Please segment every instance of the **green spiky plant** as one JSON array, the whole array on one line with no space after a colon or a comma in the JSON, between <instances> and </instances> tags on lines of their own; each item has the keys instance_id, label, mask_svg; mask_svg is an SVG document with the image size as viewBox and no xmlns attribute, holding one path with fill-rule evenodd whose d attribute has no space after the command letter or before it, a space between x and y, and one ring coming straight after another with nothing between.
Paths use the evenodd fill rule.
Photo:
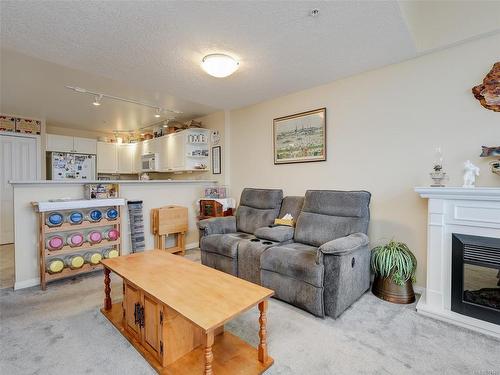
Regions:
<instances>
[{"instance_id":1,"label":"green spiky plant","mask_svg":"<svg viewBox=\"0 0 500 375\"><path fill-rule=\"evenodd\" d=\"M395 284L402 286L409 280L415 283L415 274L417 266L417 261L414 255L405 243L392 240L385 245L375 247L372 251L371 262L371 266L376 275L385 278L390 277Z\"/></svg>"}]
</instances>

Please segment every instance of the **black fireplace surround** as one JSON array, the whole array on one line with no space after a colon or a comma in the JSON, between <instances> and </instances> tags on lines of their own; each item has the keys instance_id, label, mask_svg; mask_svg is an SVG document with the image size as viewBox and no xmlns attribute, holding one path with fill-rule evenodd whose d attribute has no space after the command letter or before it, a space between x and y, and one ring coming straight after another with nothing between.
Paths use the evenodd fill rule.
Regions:
<instances>
[{"instance_id":1,"label":"black fireplace surround","mask_svg":"<svg viewBox=\"0 0 500 375\"><path fill-rule=\"evenodd\" d=\"M451 310L458 313L496 324L500 324L500 282L497 277L500 277L500 238L495 238L458 234L453 233L452 236L452 268L451 303ZM476 277L475 281L476 285L484 283L484 279L481 274L481 271L488 274L489 279L484 288L480 285L469 289L466 284L472 285L470 280L465 279L472 274ZM466 275L466 270L468 270L469 276ZM492 281L495 276L498 279Z\"/></svg>"}]
</instances>

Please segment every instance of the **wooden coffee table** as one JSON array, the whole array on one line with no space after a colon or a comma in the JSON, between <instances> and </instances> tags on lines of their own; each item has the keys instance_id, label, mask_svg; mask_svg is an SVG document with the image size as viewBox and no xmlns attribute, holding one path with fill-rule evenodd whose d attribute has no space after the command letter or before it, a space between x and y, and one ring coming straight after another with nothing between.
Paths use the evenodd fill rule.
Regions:
<instances>
[{"instance_id":1,"label":"wooden coffee table","mask_svg":"<svg viewBox=\"0 0 500 375\"><path fill-rule=\"evenodd\" d=\"M103 260L105 292L104 307L100 310L143 356L159 374L261 374L273 364L273 359L267 354L266 329L266 314L269 298L275 293L271 290L161 250L154 250ZM238 315L257 305L260 311L259 326L260 342L257 349L228 332L224 332L224 324ZM112 304L110 293L110 274L111 270L123 278L123 302Z\"/></svg>"}]
</instances>

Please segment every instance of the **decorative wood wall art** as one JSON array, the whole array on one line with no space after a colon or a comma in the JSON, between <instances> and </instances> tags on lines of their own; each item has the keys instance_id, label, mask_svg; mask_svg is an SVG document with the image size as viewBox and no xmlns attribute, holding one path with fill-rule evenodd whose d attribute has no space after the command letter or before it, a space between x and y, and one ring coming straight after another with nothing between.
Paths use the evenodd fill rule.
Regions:
<instances>
[{"instance_id":1,"label":"decorative wood wall art","mask_svg":"<svg viewBox=\"0 0 500 375\"><path fill-rule=\"evenodd\" d=\"M472 88L472 93L474 94L475 98L479 100L482 106L493 111L500 112L500 62L496 62L490 71L485 77L482 84L479 85Z\"/></svg>"}]
</instances>

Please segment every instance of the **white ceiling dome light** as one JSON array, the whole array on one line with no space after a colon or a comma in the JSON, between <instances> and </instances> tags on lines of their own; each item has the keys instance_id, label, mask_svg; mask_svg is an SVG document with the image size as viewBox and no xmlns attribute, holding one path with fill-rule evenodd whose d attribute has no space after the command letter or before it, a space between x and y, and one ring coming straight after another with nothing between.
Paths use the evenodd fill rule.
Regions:
<instances>
[{"instance_id":1,"label":"white ceiling dome light","mask_svg":"<svg viewBox=\"0 0 500 375\"><path fill-rule=\"evenodd\" d=\"M220 78L226 77L232 74L237 70L239 66L239 62L232 57L224 54L220 54L210 54L206 56L202 59L202 68L210 75L215 77Z\"/></svg>"}]
</instances>

